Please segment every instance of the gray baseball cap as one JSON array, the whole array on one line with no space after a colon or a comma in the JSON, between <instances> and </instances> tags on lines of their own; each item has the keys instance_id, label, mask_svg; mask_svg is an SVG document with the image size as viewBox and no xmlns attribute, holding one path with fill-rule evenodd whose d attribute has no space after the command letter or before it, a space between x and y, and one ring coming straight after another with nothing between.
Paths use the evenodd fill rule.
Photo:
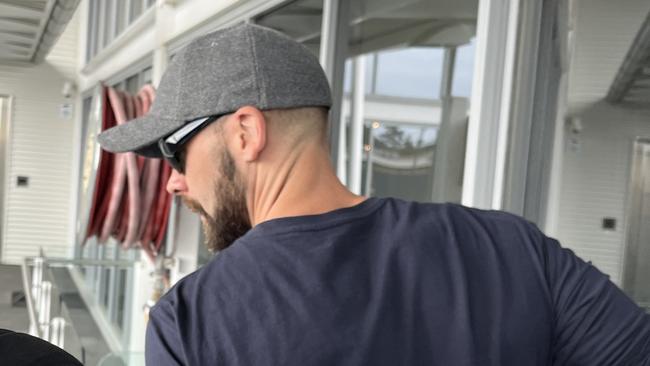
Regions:
<instances>
[{"instance_id":1,"label":"gray baseball cap","mask_svg":"<svg viewBox=\"0 0 650 366\"><path fill-rule=\"evenodd\" d=\"M200 118L231 113L243 106L251 105L263 110L316 106L331 107L331 93L327 79L317 59L307 48L275 30L247 23L240 24L196 38L174 57L161 79L155 100L148 114L103 132L98 137L98 141L105 150L112 152L132 152L149 157L162 157L157 144L158 140L171 134L188 122Z\"/></svg>"}]
</instances>

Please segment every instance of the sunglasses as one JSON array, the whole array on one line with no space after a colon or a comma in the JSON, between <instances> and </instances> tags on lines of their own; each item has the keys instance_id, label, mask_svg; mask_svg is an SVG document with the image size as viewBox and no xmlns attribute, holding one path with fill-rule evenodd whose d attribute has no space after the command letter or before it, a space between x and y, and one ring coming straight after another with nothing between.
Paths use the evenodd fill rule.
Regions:
<instances>
[{"instance_id":1,"label":"sunglasses","mask_svg":"<svg viewBox=\"0 0 650 366\"><path fill-rule=\"evenodd\" d=\"M199 132L208 125L222 116L222 115L199 118L189 122L169 136L162 138L157 142L164 159L170 164L172 168L182 174L185 173L183 150L184 145Z\"/></svg>"}]
</instances>

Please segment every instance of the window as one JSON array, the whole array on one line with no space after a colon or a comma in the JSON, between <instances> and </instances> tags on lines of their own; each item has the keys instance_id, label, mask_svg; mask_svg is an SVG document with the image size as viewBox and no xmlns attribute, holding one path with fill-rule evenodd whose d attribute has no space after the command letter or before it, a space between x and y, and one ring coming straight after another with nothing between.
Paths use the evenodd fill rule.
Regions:
<instances>
[{"instance_id":1,"label":"window","mask_svg":"<svg viewBox=\"0 0 650 366\"><path fill-rule=\"evenodd\" d=\"M348 56L346 62L342 119L347 126L343 129L349 134L353 131L352 124L363 123L364 135L357 137L348 137L344 152L348 158L344 159L349 177L353 176L352 171L361 169L359 181L348 181L349 186L356 185L358 193L374 196L390 196L419 201L448 201L457 202L461 200L465 134L471 89L474 47L471 41L474 36L478 0L450 5L436 1L412 0L399 4L387 2L382 3L358 0L350 3L351 24L348 30ZM363 105L356 105L353 97L355 72L363 72L365 76L364 87L355 89L364 92ZM355 155L361 157L360 161L350 159Z\"/></svg>"},{"instance_id":2,"label":"window","mask_svg":"<svg viewBox=\"0 0 650 366\"><path fill-rule=\"evenodd\" d=\"M440 99L440 88L443 69L443 59L444 49L440 47L415 47L391 50L385 50L377 53L376 78L375 94L409 98Z\"/></svg>"},{"instance_id":3,"label":"window","mask_svg":"<svg viewBox=\"0 0 650 366\"><path fill-rule=\"evenodd\" d=\"M383 196L393 196L421 201L448 201L459 202L461 198L465 139L473 73L474 45L478 0L451 3L438 0L407 0L398 2L384 1L350 0L349 5L349 20L346 32L348 43L343 81L343 97L341 103L341 133L337 137L343 148L339 150L338 165L346 165L339 173L350 189L361 194ZM257 18L256 22L283 32L305 44L317 54L319 50L323 3L318 0L301 0L289 3ZM355 72L363 73L363 87L355 87ZM358 104L352 94L355 90L363 93L362 103Z\"/></svg>"},{"instance_id":4,"label":"window","mask_svg":"<svg viewBox=\"0 0 650 366\"><path fill-rule=\"evenodd\" d=\"M133 268L111 264L122 260L137 261L140 255L139 249L124 249L111 237L106 244L99 244L96 238L90 238L83 246L79 245L75 252L78 259L97 260L105 260L103 264L84 265L80 270L84 277L88 292L94 295L94 299L99 306L103 315L112 325L112 329L118 338L122 340L124 346L128 348L129 331L128 327L133 296L132 292ZM89 207L85 207L84 202L88 202L88 198L83 197L92 190L83 189L86 180L94 182L92 175L97 173L91 169L86 172L83 168L92 160L94 145L86 145L88 141L95 141L98 130L98 121L92 118L94 110L97 106L94 102L92 92L88 91L84 94L82 110L82 151L86 151L86 147L90 148L90 153L85 153L81 162L81 168L84 173L80 179L79 199L80 205L79 213L80 217L88 214ZM115 88L133 93L137 93L143 85L151 82L151 67L147 67L111 85ZM77 242L80 244L85 234L85 226L82 222L77 228Z\"/></svg>"},{"instance_id":5,"label":"window","mask_svg":"<svg viewBox=\"0 0 650 366\"><path fill-rule=\"evenodd\" d=\"M452 95L455 96L469 98L471 95L473 76L475 47L476 38L472 38L470 42L457 48L454 68L452 90Z\"/></svg>"},{"instance_id":6,"label":"window","mask_svg":"<svg viewBox=\"0 0 650 366\"><path fill-rule=\"evenodd\" d=\"M89 61L103 49L107 47L148 9L156 2L149 0L115 0L111 1L103 0L90 0L89 4L88 25L88 38L86 50L86 62Z\"/></svg>"}]
</instances>

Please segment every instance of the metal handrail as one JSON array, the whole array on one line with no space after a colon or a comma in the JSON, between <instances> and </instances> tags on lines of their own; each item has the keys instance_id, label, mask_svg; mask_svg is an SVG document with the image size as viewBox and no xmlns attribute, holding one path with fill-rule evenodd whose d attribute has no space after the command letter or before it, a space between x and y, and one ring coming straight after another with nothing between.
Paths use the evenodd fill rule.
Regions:
<instances>
[{"instance_id":1,"label":"metal handrail","mask_svg":"<svg viewBox=\"0 0 650 366\"><path fill-rule=\"evenodd\" d=\"M29 276L27 268L27 263L29 259L25 258L21 266L22 277L25 296L30 322L30 333L40 338L41 334L38 324L34 307L31 291L32 287L30 285Z\"/></svg>"},{"instance_id":2,"label":"metal handrail","mask_svg":"<svg viewBox=\"0 0 650 366\"><path fill-rule=\"evenodd\" d=\"M137 262L132 260L110 260L88 259L76 259L54 258L45 258L45 260L50 267L57 266L65 266L69 265L86 266L112 267L121 268L130 268Z\"/></svg>"},{"instance_id":3,"label":"metal handrail","mask_svg":"<svg viewBox=\"0 0 650 366\"><path fill-rule=\"evenodd\" d=\"M21 267L23 285L30 323L30 334L57 345L62 348L64 344L64 330L66 326L65 318L51 318L52 295L49 291L56 286L52 283L44 280L45 271L49 273L48 277L53 279L54 277L49 269L56 267L79 266L91 266L121 268L130 268L137 262L132 260L116 260L82 259L50 258L46 257L42 247L38 256L24 258ZM84 358L84 351L82 346L80 357ZM29 267L33 267L31 275Z\"/></svg>"}]
</instances>

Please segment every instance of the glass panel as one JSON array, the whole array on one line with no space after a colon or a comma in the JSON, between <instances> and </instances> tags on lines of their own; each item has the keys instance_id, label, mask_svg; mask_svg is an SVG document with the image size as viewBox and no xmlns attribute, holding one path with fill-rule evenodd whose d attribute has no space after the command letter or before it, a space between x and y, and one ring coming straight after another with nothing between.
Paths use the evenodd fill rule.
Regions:
<instances>
[{"instance_id":1,"label":"glass panel","mask_svg":"<svg viewBox=\"0 0 650 366\"><path fill-rule=\"evenodd\" d=\"M117 289L116 293L117 299L116 320L116 324L119 329L124 329L124 314L125 308L128 304L125 304L126 295L126 291L127 269L120 269L118 272Z\"/></svg>"},{"instance_id":2,"label":"glass panel","mask_svg":"<svg viewBox=\"0 0 650 366\"><path fill-rule=\"evenodd\" d=\"M363 56L365 60L365 90L367 94L376 94L376 89L377 75L375 71L378 58L377 52L372 54L368 54ZM351 91L352 83L352 64L351 60L346 60L345 66L344 79L344 93L348 95Z\"/></svg>"},{"instance_id":3,"label":"glass panel","mask_svg":"<svg viewBox=\"0 0 650 366\"><path fill-rule=\"evenodd\" d=\"M136 74L126 79L126 91L131 94L137 94L141 85L140 86L139 74Z\"/></svg>"},{"instance_id":4,"label":"glass panel","mask_svg":"<svg viewBox=\"0 0 650 366\"><path fill-rule=\"evenodd\" d=\"M102 297L102 303L105 308L108 308L109 301L109 297L110 269L108 268L104 268L103 270L102 281L101 289Z\"/></svg>"},{"instance_id":5,"label":"glass panel","mask_svg":"<svg viewBox=\"0 0 650 366\"><path fill-rule=\"evenodd\" d=\"M471 95L473 76L475 48L476 38L472 38L470 43L464 45L457 48L453 78L452 91L452 95L456 96L469 98Z\"/></svg>"},{"instance_id":6,"label":"glass panel","mask_svg":"<svg viewBox=\"0 0 650 366\"><path fill-rule=\"evenodd\" d=\"M106 47L113 39L113 29L115 18L113 12L114 9L112 1L103 1L102 11L100 15L104 20L103 25L103 30L102 48Z\"/></svg>"},{"instance_id":7,"label":"glass panel","mask_svg":"<svg viewBox=\"0 0 650 366\"><path fill-rule=\"evenodd\" d=\"M650 278L650 228L647 224L650 220L650 140L640 140L635 143L631 166L630 182L628 216L625 262L623 288L639 305L650 311L650 286L647 279ZM610 218L610 227L615 227L616 223L614 218ZM605 221L602 226L606 226Z\"/></svg>"},{"instance_id":8,"label":"glass panel","mask_svg":"<svg viewBox=\"0 0 650 366\"><path fill-rule=\"evenodd\" d=\"M433 174L432 168L438 129L434 126L423 124L419 125L399 122L385 122L373 121L366 129L367 133L366 152L364 182L364 194L371 196L389 197L388 196L420 201L426 201L430 199ZM368 183L368 177L373 178Z\"/></svg>"},{"instance_id":9,"label":"glass panel","mask_svg":"<svg viewBox=\"0 0 650 366\"><path fill-rule=\"evenodd\" d=\"M451 2L439 0L406 0L398 2L387 0L351 0L349 4L348 50L344 78L344 93L341 119L346 136L340 136L344 141L348 177L361 175L360 192L380 196L392 196L421 201L460 201L462 189L462 172L469 100L473 75L474 45L478 0L464 0ZM319 51L323 1L319 0L298 0L257 17L256 22L283 32L308 46L317 55ZM353 62L358 57L363 58L364 83L363 87L364 101L362 106L353 106L354 73ZM354 130L350 126L351 120L364 125L365 135L353 138L347 134ZM352 162L348 158L353 150L360 151L363 159ZM452 82L443 88L443 79Z\"/></svg>"},{"instance_id":10,"label":"glass panel","mask_svg":"<svg viewBox=\"0 0 650 366\"><path fill-rule=\"evenodd\" d=\"M117 13L115 17L116 24L115 27L115 37L122 33L125 28L127 23L126 14L127 9L126 6L126 0L117 0L116 9Z\"/></svg>"},{"instance_id":11,"label":"glass panel","mask_svg":"<svg viewBox=\"0 0 650 366\"><path fill-rule=\"evenodd\" d=\"M417 0L401 2L355 0L351 2L348 52L344 80L344 97L341 116L347 133L353 132L350 123L364 123L363 145L353 141L362 141L348 135L346 139L346 156L351 157L353 150L362 151L362 161L347 159L348 177L361 170L361 194L375 196L389 196L418 201L445 201L460 202L462 189L462 171L464 159L464 145L472 79L475 28L478 0L452 2ZM355 71L364 73L364 86L356 89L364 94L363 105L353 105L352 94L355 88ZM352 66L358 57L364 61L356 64L363 69L357 70ZM451 80L451 88L444 86L442 80Z\"/></svg>"},{"instance_id":12,"label":"glass panel","mask_svg":"<svg viewBox=\"0 0 650 366\"><path fill-rule=\"evenodd\" d=\"M143 77L142 76L143 81L143 85L146 84L151 84L152 82L152 69L151 67L147 67L149 68L144 69L142 73Z\"/></svg>"},{"instance_id":13,"label":"glass panel","mask_svg":"<svg viewBox=\"0 0 650 366\"><path fill-rule=\"evenodd\" d=\"M80 152L86 152L89 127L92 103L93 96L90 96L83 99L82 106L82 120L81 145ZM75 258L82 258L88 252L88 245L81 246L81 243L85 236L85 228L77 227L76 230L76 235ZM79 190L78 195L80 198L83 194L83 186L84 174L80 174L79 179ZM79 163L79 171L84 172L84 159L82 158ZM85 210L79 209L80 215L86 214ZM83 219L79 222L85 222ZM81 224L77 225L81 227Z\"/></svg>"},{"instance_id":14,"label":"glass panel","mask_svg":"<svg viewBox=\"0 0 650 366\"><path fill-rule=\"evenodd\" d=\"M376 94L409 98L439 99L442 74L443 58L443 49L439 47L431 47L427 48L407 48L377 52L378 57L376 83Z\"/></svg>"},{"instance_id":15,"label":"glass panel","mask_svg":"<svg viewBox=\"0 0 650 366\"><path fill-rule=\"evenodd\" d=\"M88 23L87 34L88 34L86 54L86 62L88 62L94 54L94 50L96 41L96 26L95 15L97 2L93 0L89 1Z\"/></svg>"},{"instance_id":16,"label":"glass panel","mask_svg":"<svg viewBox=\"0 0 650 366\"><path fill-rule=\"evenodd\" d=\"M131 0L131 6L130 10L129 23L131 23L136 19L139 17L143 10L142 3L143 0Z\"/></svg>"}]
</instances>

